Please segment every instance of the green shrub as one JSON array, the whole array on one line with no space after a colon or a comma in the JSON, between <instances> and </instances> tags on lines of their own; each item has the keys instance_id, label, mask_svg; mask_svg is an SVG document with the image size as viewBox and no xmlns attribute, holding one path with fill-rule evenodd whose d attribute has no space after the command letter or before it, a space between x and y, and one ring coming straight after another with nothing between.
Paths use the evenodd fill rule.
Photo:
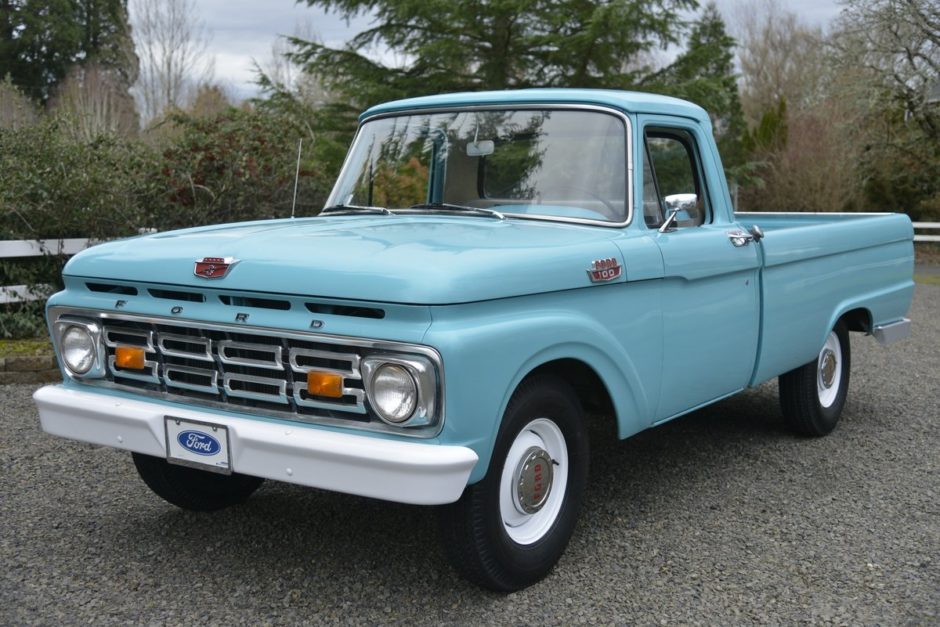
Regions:
<instances>
[{"instance_id":1,"label":"green shrub","mask_svg":"<svg viewBox=\"0 0 940 627\"><path fill-rule=\"evenodd\" d=\"M0 129L0 240L57 240L65 238L107 239L135 234L142 223L141 201L149 194L147 177L141 175L153 164L154 154L142 144L111 136L101 136L90 142L75 139L63 131L60 120L43 118L30 125ZM57 255L0 260L0 285L30 285L37 296L42 297L61 286L61 271L67 258ZM0 338L28 337L44 333L45 326L42 320L43 300L0 307Z\"/></svg>"},{"instance_id":2,"label":"green shrub","mask_svg":"<svg viewBox=\"0 0 940 627\"><path fill-rule=\"evenodd\" d=\"M322 207L345 148L346 143L325 137L314 140L308 111L269 108L264 110L230 108L213 115L174 114L156 132L139 139L106 134L87 142L64 131L63 121L47 117L18 128L0 128L0 240L55 240L69 238L103 240L136 235L141 228L155 228L162 231L199 225L290 216L293 197L298 141L303 136L304 148L299 176L296 216L313 215ZM38 295L60 288L65 256L51 256L0 260L0 285L31 285ZM0 307L0 339L43 334L42 301Z\"/></svg>"},{"instance_id":3,"label":"green shrub","mask_svg":"<svg viewBox=\"0 0 940 627\"><path fill-rule=\"evenodd\" d=\"M169 135L173 141L165 148L152 186L157 192L149 208L146 225L164 230L191 226L290 216L297 160L298 140L304 136L305 146L299 177L296 215L314 215L321 208L332 182L332 174L318 165L308 133L286 118L259 111L230 108L212 117L175 114L168 121L175 128Z\"/></svg>"},{"instance_id":4,"label":"green shrub","mask_svg":"<svg viewBox=\"0 0 940 627\"><path fill-rule=\"evenodd\" d=\"M149 195L146 171L153 167L154 154L143 144L104 134L90 142L74 139L62 132L59 121L47 118L33 125L17 129L0 129L0 239L51 239L81 237L104 239L134 234L141 223L142 200Z\"/></svg>"}]
</instances>

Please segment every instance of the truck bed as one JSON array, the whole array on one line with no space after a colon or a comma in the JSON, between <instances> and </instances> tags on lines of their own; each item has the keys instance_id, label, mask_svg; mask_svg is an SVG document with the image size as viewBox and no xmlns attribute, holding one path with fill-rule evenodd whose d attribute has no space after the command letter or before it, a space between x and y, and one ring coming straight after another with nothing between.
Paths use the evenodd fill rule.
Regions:
<instances>
[{"instance_id":1,"label":"truck bed","mask_svg":"<svg viewBox=\"0 0 940 627\"><path fill-rule=\"evenodd\" d=\"M913 296L912 276L914 259L912 239L913 228L908 216L896 214L824 213L735 213L735 220L748 227L758 225L763 231L761 285L762 303L759 353L751 385L757 384L814 359L836 319L851 311L856 329L870 332L876 327L901 320L909 307Z\"/></svg>"}]
</instances>

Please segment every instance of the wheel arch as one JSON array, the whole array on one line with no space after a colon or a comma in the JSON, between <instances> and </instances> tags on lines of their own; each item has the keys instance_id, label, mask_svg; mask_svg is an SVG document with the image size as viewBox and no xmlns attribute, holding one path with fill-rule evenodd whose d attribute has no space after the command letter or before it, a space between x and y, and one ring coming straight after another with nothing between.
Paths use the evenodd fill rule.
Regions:
<instances>
[{"instance_id":1,"label":"wheel arch","mask_svg":"<svg viewBox=\"0 0 940 627\"><path fill-rule=\"evenodd\" d=\"M854 332L871 333L873 327L872 318L872 314L866 307L858 307L844 312L838 319L844 321L848 330Z\"/></svg>"},{"instance_id":2,"label":"wheel arch","mask_svg":"<svg viewBox=\"0 0 940 627\"><path fill-rule=\"evenodd\" d=\"M831 330L841 321L845 323L848 330L852 332L857 332L870 333L873 325L873 314L869 308L857 302L851 302L849 303L843 303L835 309L825 329L822 329L817 344L820 349L824 344Z\"/></svg>"},{"instance_id":3,"label":"wheel arch","mask_svg":"<svg viewBox=\"0 0 940 627\"><path fill-rule=\"evenodd\" d=\"M520 385L534 377L548 375L559 377L570 384L581 406L585 411L589 420L611 433L619 433L619 424L617 410L607 385L594 368L584 361L574 358L558 358L535 367L520 381Z\"/></svg>"},{"instance_id":4,"label":"wheel arch","mask_svg":"<svg viewBox=\"0 0 940 627\"><path fill-rule=\"evenodd\" d=\"M847 330L851 332L857 332L870 333L873 325L873 315L868 307L856 303L842 303L834 312L825 328L820 330L820 334L816 343L815 353L819 352L825 344L830 333L840 321L845 323Z\"/></svg>"},{"instance_id":5,"label":"wheel arch","mask_svg":"<svg viewBox=\"0 0 940 627\"><path fill-rule=\"evenodd\" d=\"M551 347L539 352L521 365L506 392L500 407L500 417L504 412L513 394L524 381L540 374L551 374L562 378L570 384L583 408L590 414L601 416L622 440L648 427L650 420L648 400L632 368L623 369L612 361L610 357L592 346L567 344Z\"/></svg>"}]
</instances>

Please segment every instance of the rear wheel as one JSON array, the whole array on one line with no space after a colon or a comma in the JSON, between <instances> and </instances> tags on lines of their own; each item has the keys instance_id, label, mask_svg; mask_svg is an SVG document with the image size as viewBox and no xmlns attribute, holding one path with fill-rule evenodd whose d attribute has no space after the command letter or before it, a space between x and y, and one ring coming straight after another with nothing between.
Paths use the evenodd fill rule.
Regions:
<instances>
[{"instance_id":1,"label":"rear wheel","mask_svg":"<svg viewBox=\"0 0 940 627\"><path fill-rule=\"evenodd\" d=\"M265 481L261 478L237 474L226 475L204 471L168 463L165 459L138 453L131 453L139 475L151 490L166 501L183 509L194 511L213 511L245 502L260 486Z\"/></svg>"},{"instance_id":2,"label":"rear wheel","mask_svg":"<svg viewBox=\"0 0 940 627\"><path fill-rule=\"evenodd\" d=\"M845 323L840 320L830 334L816 359L779 377L780 400L783 414L789 425L798 433L810 436L821 436L830 433L838 423L847 398L851 361L849 338Z\"/></svg>"},{"instance_id":3,"label":"rear wheel","mask_svg":"<svg viewBox=\"0 0 940 627\"><path fill-rule=\"evenodd\" d=\"M467 488L458 502L441 508L440 524L445 548L455 567L470 580L484 587L503 592L519 590L544 578L564 552L575 526L587 477L588 457L588 440L581 407L569 385L557 377L540 376L522 384L513 396L507 408L486 476L479 482Z\"/></svg>"}]
</instances>

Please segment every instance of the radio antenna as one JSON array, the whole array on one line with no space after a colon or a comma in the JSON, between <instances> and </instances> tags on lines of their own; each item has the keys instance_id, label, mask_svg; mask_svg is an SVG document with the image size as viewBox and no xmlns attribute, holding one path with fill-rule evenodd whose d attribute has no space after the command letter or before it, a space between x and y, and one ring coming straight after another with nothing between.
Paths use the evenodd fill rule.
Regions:
<instances>
[{"instance_id":1,"label":"radio antenna","mask_svg":"<svg viewBox=\"0 0 940 627\"><path fill-rule=\"evenodd\" d=\"M298 150L295 174L295 179L293 193L293 197L291 213L291 218L295 218L295 213L297 196L301 158L302 148L302 136L298 143Z\"/></svg>"}]
</instances>

